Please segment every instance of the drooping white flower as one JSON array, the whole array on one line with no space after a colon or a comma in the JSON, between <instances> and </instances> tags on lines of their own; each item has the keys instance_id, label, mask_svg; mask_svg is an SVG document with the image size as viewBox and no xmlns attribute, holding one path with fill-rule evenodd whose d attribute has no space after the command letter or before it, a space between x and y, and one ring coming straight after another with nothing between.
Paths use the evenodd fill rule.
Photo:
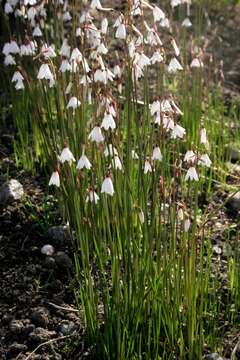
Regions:
<instances>
[{"instance_id":1,"label":"drooping white flower","mask_svg":"<svg viewBox=\"0 0 240 360\"><path fill-rule=\"evenodd\" d=\"M147 160L146 159L144 166L144 174L147 174L148 172L152 172L153 170L151 165L149 161Z\"/></svg>"},{"instance_id":2,"label":"drooping white flower","mask_svg":"<svg viewBox=\"0 0 240 360\"><path fill-rule=\"evenodd\" d=\"M20 51L20 49L16 42L17 41L11 40L10 44L9 42L5 43L3 48L2 53L7 56L7 55L12 54L18 54Z\"/></svg>"},{"instance_id":3,"label":"drooping white flower","mask_svg":"<svg viewBox=\"0 0 240 360\"><path fill-rule=\"evenodd\" d=\"M133 150L131 151L132 159L137 160L139 159L139 157L135 150Z\"/></svg>"},{"instance_id":4,"label":"drooping white flower","mask_svg":"<svg viewBox=\"0 0 240 360\"><path fill-rule=\"evenodd\" d=\"M100 199L98 195L95 191L91 190L89 190L86 200L86 202L89 202L97 204L99 200Z\"/></svg>"},{"instance_id":5,"label":"drooping white flower","mask_svg":"<svg viewBox=\"0 0 240 360\"><path fill-rule=\"evenodd\" d=\"M199 68L203 67L203 63L197 58L194 58L191 63L190 66L192 68Z\"/></svg>"},{"instance_id":6,"label":"drooping white flower","mask_svg":"<svg viewBox=\"0 0 240 360\"><path fill-rule=\"evenodd\" d=\"M179 62L176 58L172 58L168 66L168 72L171 73L176 73L179 69L180 71L183 70L183 68Z\"/></svg>"},{"instance_id":7,"label":"drooping white flower","mask_svg":"<svg viewBox=\"0 0 240 360\"><path fill-rule=\"evenodd\" d=\"M17 81L15 85L15 89L18 90L24 89L25 85L24 87L24 84L22 80L18 80L20 81Z\"/></svg>"},{"instance_id":8,"label":"drooping white flower","mask_svg":"<svg viewBox=\"0 0 240 360\"><path fill-rule=\"evenodd\" d=\"M80 170L84 168L88 169L89 170L91 169L92 165L87 157L84 152L84 150L77 164L77 169L81 169Z\"/></svg>"},{"instance_id":9,"label":"drooping white flower","mask_svg":"<svg viewBox=\"0 0 240 360\"><path fill-rule=\"evenodd\" d=\"M152 116L157 113L160 113L160 108L161 110L160 106L160 102L159 100L155 100L152 104L149 105L150 111L150 112Z\"/></svg>"},{"instance_id":10,"label":"drooping white flower","mask_svg":"<svg viewBox=\"0 0 240 360\"><path fill-rule=\"evenodd\" d=\"M104 44L105 43L101 43L97 48L97 52L100 54L104 54L104 55L108 53L108 50Z\"/></svg>"},{"instance_id":11,"label":"drooping white flower","mask_svg":"<svg viewBox=\"0 0 240 360\"><path fill-rule=\"evenodd\" d=\"M118 152L116 148L111 144L110 144L105 148L104 152L104 156L106 157L110 155L111 156L116 156L114 155L118 156Z\"/></svg>"},{"instance_id":12,"label":"drooping white flower","mask_svg":"<svg viewBox=\"0 0 240 360\"><path fill-rule=\"evenodd\" d=\"M166 28L170 28L170 23L169 19L165 17L163 20L162 18L159 24L161 27Z\"/></svg>"},{"instance_id":13,"label":"drooping white flower","mask_svg":"<svg viewBox=\"0 0 240 360\"><path fill-rule=\"evenodd\" d=\"M72 86L72 82L68 82L70 83L67 85L66 91L65 89L65 94L68 95L71 91Z\"/></svg>"},{"instance_id":14,"label":"drooping white flower","mask_svg":"<svg viewBox=\"0 0 240 360\"><path fill-rule=\"evenodd\" d=\"M185 177L185 181L190 180L199 181L199 177L198 175L195 167L190 167L187 172Z\"/></svg>"},{"instance_id":15,"label":"drooping white flower","mask_svg":"<svg viewBox=\"0 0 240 360\"><path fill-rule=\"evenodd\" d=\"M60 66L59 71L61 71L63 73L67 71L71 71L72 68L68 60L67 59L63 59Z\"/></svg>"},{"instance_id":16,"label":"drooping white flower","mask_svg":"<svg viewBox=\"0 0 240 360\"><path fill-rule=\"evenodd\" d=\"M60 156L59 159L63 164L66 161L70 163L73 161L76 161L72 153L68 147L65 147L62 151Z\"/></svg>"},{"instance_id":17,"label":"drooping white flower","mask_svg":"<svg viewBox=\"0 0 240 360\"><path fill-rule=\"evenodd\" d=\"M174 139L179 138L183 138L186 133L186 132L185 128L184 128L177 124L175 124L175 125L172 132L171 137L172 138Z\"/></svg>"},{"instance_id":18,"label":"drooping white flower","mask_svg":"<svg viewBox=\"0 0 240 360\"><path fill-rule=\"evenodd\" d=\"M112 160L112 165L114 169L119 170L117 169L122 170L122 165L121 161L117 155L115 155Z\"/></svg>"},{"instance_id":19,"label":"drooping white flower","mask_svg":"<svg viewBox=\"0 0 240 360\"><path fill-rule=\"evenodd\" d=\"M209 157L208 154L203 154L202 156L201 154L200 160L199 158L198 164L203 165L204 165L209 168L210 167L211 167L212 162Z\"/></svg>"},{"instance_id":20,"label":"drooping white flower","mask_svg":"<svg viewBox=\"0 0 240 360\"><path fill-rule=\"evenodd\" d=\"M172 39L171 43L173 47L175 54L177 57L180 55L180 51L176 43L175 39Z\"/></svg>"},{"instance_id":21,"label":"drooping white flower","mask_svg":"<svg viewBox=\"0 0 240 360\"><path fill-rule=\"evenodd\" d=\"M100 0L92 0L90 6L92 9L102 9L102 4L101 6Z\"/></svg>"},{"instance_id":22,"label":"drooping white flower","mask_svg":"<svg viewBox=\"0 0 240 360\"><path fill-rule=\"evenodd\" d=\"M200 133L200 143L206 145L208 143L207 138L206 130L205 128L201 128Z\"/></svg>"},{"instance_id":23,"label":"drooping white flower","mask_svg":"<svg viewBox=\"0 0 240 360\"><path fill-rule=\"evenodd\" d=\"M173 8L181 4L182 4L182 0L171 0L171 4L172 8Z\"/></svg>"},{"instance_id":24,"label":"drooping white flower","mask_svg":"<svg viewBox=\"0 0 240 360\"><path fill-rule=\"evenodd\" d=\"M94 74L94 81L97 82L101 82L105 84L107 84L107 74L105 70L97 69Z\"/></svg>"},{"instance_id":25,"label":"drooping white flower","mask_svg":"<svg viewBox=\"0 0 240 360\"><path fill-rule=\"evenodd\" d=\"M165 18L165 14L164 13L159 7L155 6L154 5L153 12L154 22L158 22Z\"/></svg>"},{"instance_id":26,"label":"drooping white flower","mask_svg":"<svg viewBox=\"0 0 240 360\"><path fill-rule=\"evenodd\" d=\"M125 40L127 35L126 31L126 27L125 24L121 23L117 28L115 35L116 38L119 39Z\"/></svg>"},{"instance_id":27,"label":"drooping white flower","mask_svg":"<svg viewBox=\"0 0 240 360\"><path fill-rule=\"evenodd\" d=\"M5 14L9 14L13 12L14 11L12 6L7 2L6 1L4 8L4 10Z\"/></svg>"},{"instance_id":28,"label":"drooping white flower","mask_svg":"<svg viewBox=\"0 0 240 360\"><path fill-rule=\"evenodd\" d=\"M191 219L187 218L184 223L184 231L187 232L189 231L191 224L190 220Z\"/></svg>"},{"instance_id":29,"label":"drooping white flower","mask_svg":"<svg viewBox=\"0 0 240 360\"><path fill-rule=\"evenodd\" d=\"M89 139L93 142L99 143L104 141L104 136L102 135L101 128L97 126L93 128L88 137L88 139Z\"/></svg>"},{"instance_id":30,"label":"drooping white flower","mask_svg":"<svg viewBox=\"0 0 240 360\"><path fill-rule=\"evenodd\" d=\"M16 65L16 64L15 60L13 56L9 54L10 55L5 56L4 61L4 65L7 66L12 65Z\"/></svg>"},{"instance_id":31,"label":"drooping white flower","mask_svg":"<svg viewBox=\"0 0 240 360\"><path fill-rule=\"evenodd\" d=\"M163 157L161 151L159 147L155 147L153 151L152 158L152 160L157 160L162 161Z\"/></svg>"},{"instance_id":32,"label":"drooping white flower","mask_svg":"<svg viewBox=\"0 0 240 360\"><path fill-rule=\"evenodd\" d=\"M54 171L52 174L48 185L50 185L48 186L54 185L58 187L60 187L60 180L59 173L58 171Z\"/></svg>"},{"instance_id":33,"label":"drooping white flower","mask_svg":"<svg viewBox=\"0 0 240 360\"><path fill-rule=\"evenodd\" d=\"M68 44L68 40L66 39L64 39L59 53L60 53L60 55L65 57L68 58L70 57L70 51L71 49L69 45Z\"/></svg>"},{"instance_id":34,"label":"drooping white flower","mask_svg":"<svg viewBox=\"0 0 240 360\"><path fill-rule=\"evenodd\" d=\"M64 13L62 18L64 22L70 21L72 18L72 17L69 11L68 11L64 12Z\"/></svg>"},{"instance_id":35,"label":"drooping white flower","mask_svg":"<svg viewBox=\"0 0 240 360\"><path fill-rule=\"evenodd\" d=\"M145 66L149 66L151 63L150 59L143 53L142 53L140 54L139 55L139 56L136 62L135 62L142 70Z\"/></svg>"},{"instance_id":36,"label":"drooping white flower","mask_svg":"<svg viewBox=\"0 0 240 360\"><path fill-rule=\"evenodd\" d=\"M164 59L160 51L158 50L156 50L152 56L151 59L150 58L152 64L154 64L158 62L159 63L163 62Z\"/></svg>"},{"instance_id":37,"label":"drooping white flower","mask_svg":"<svg viewBox=\"0 0 240 360\"><path fill-rule=\"evenodd\" d=\"M105 193L111 196L113 196L114 192L114 189L112 181L110 177L108 175L104 180L101 187L101 193Z\"/></svg>"},{"instance_id":38,"label":"drooping white flower","mask_svg":"<svg viewBox=\"0 0 240 360\"><path fill-rule=\"evenodd\" d=\"M103 121L102 119L101 127L105 129L106 130L112 129L113 131L116 127L116 124L112 115L113 114L107 113L105 113L104 116Z\"/></svg>"},{"instance_id":39,"label":"drooping white flower","mask_svg":"<svg viewBox=\"0 0 240 360\"><path fill-rule=\"evenodd\" d=\"M182 23L182 27L184 27L188 28L192 26L192 23L188 17L184 19Z\"/></svg>"},{"instance_id":40,"label":"drooping white flower","mask_svg":"<svg viewBox=\"0 0 240 360\"><path fill-rule=\"evenodd\" d=\"M43 44L41 48L41 52L46 60L50 58L53 58L57 56L55 51L54 49L54 45L50 46L47 44Z\"/></svg>"},{"instance_id":41,"label":"drooping white flower","mask_svg":"<svg viewBox=\"0 0 240 360\"><path fill-rule=\"evenodd\" d=\"M145 220L144 213L141 208L138 214L139 219L141 224L143 224Z\"/></svg>"},{"instance_id":42,"label":"drooping white flower","mask_svg":"<svg viewBox=\"0 0 240 360\"><path fill-rule=\"evenodd\" d=\"M36 26L33 31L32 35L34 36L32 37L42 37L42 35L43 35L41 30L39 26Z\"/></svg>"},{"instance_id":43,"label":"drooping white flower","mask_svg":"<svg viewBox=\"0 0 240 360\"><path fill-rule=\"evenodd\" d=\"M42 80L42 79L46 79L52 81L54 81L54 77L48 65L49 64L42 64L39 70L37 77L37 79Z\"/></svg>"},{"instance_id":44,"label":"drooping white flower","mask_svg":"<svg viewBox=\"0 0 240 360\"><path fill-rule=\"evenodd\" d=\"M71 97L67 105L67 109L71 108L71 109L75 110L77 108L81 105L81 102L75 97Z\"/></svg>"},{"instance_id":45,"label":"drooping white flower","mask_svg":"<svg viewBox=\"0 0 240 360\"><path fill-rule=\"evenodd\" d=\"M81 62L82 60L82 55L79 49L78 48L74 48L72 51L70 59L70 62L76 61L77 62Z\"/></svg>"},{"instance_id":46,"label":"drooping white flower","mask_svg":"<svg viewBox=\"0 0 240 360\"><path fill-rule=\"evenodd\" d=\"M106 18L104 18L101 23L101 31L104 35L105 34L107 33L108 25L108 19Z\"/></svg>"},{"instance_id":47,"label":"drooping white flower","mask_svg":"<svg viewBox=\"0 0 240 360\"><path fill-rule=\"evenodd\" d=\"M122 74L122 70L120 66L118 64L116 65L115 65L113 69L113 74L114 72L115 77L120 78L121 78Z\"/></svg>"},{"instance_id":48,"label":"drooping white flower","mask_svg":"<svg viewBox=\"0 0 240 360\"><path fill-rule=\"evenodd\" d=\"M23 81L24 79L24 78L20 72L18 71L16 71L13 75L12 80L10 81L15 82Z\"/></svg>"},{"instance_id":49,"label":"drooping white flower","mask_svg":"<svg viewBox=\"0 0 240 360\"><path fill-rule=\"evenodd\" d=\"M191 150L188 150L185 155L184 157L184 161L190 163L192 163L196 161L197 157L195 153Z\"/></svg>"}]
</instances>

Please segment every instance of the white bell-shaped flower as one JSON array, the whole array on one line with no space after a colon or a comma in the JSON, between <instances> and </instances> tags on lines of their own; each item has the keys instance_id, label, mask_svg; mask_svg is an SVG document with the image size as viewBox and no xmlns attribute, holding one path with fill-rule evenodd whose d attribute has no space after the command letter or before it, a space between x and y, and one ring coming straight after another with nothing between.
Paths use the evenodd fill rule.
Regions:
<instances>
[{"instance_id":1,"label":"white bell-shaped flower","mask_svg":"<svg viewBox=\"0 0 240 360\"><path fill-rule=\"evenodd\" d=\"M76 61L77 62L81 62L82 60L82 55L79 49L78 48L74 48L72 51L70 59L70 62Z\"/></svg>"},{"instance_id":2,"label":"white bell-shaped flower","mask_svg":"<svg viewBox=\"0 0 240 360\"><path fill-rule=\"evenodd\" d=\"M98 195L95 191L91 190L89 190L86 200L86 202L89 202L97 204L99 200L100 199Z\"/></svg>"},{"instance_id":3,"label":"white bell-shaped flower","mask_svg":"<svg viewBox=\"0 0 240 360\"><path fill-rule=\"evenodd\" d=\"M133 150L131 151L132 159L137 160L139 159L139 157L135 150Z\"/></svg>"},{"instance_id":4,"label":"white bell-shaped flower","mask_svg":"<svg viewBox=\"0 0 240 360\"><path fill-rule=\"evenodd\" d=\"M185 155L184 157L184 161L187 162L191 163L196 161L197 156L196 155L192 150L188 150Z\"/></svg>"},{"instance_id":5,"label":"white bell-shaped flower","mask_svg":"<svg viewBox=\"0 0 240 360\"><path fill-rule=\"evenodd\" d=\"M112 165L115 170L122 170L122 165L121 161L117 155L112 159Z\"/></svg>"},{"instance_id":6,"label":"white bell-shaped flower","mask_svg":"<svg viewBox=\"0 0 240 360\"><path fill-rule=\"evenodd\" d=\"M72 153L68 147L65 147L62 151L60 156L59 159L63 164L66 161L70 163L73 161L76 161Z\"/></svg>"},{"instance_id":7,"label":"white bell-shaped flower","mask_svg":"<svg viewBox=\"0 0 240 360\"><path fill-rule=\"evenodd\" d=\"M181 25L183 26L181 27L185 27L188 28L192 27L192 23L188 17L184 19Z\"/></svg>"},{"instance_id":8,"label":"white bell-shaped flower","mask_svg":"<svg viewBox=\"0 0 240 360\"><path fill-rule=\"evenodd\" d=\"M154 5L153 12L154 22L158 22L164 19L165 19L165 15L164 13L159 7L155 6Z\"/></svg>"},{"instance_id":9,"label":"white bell-shaped flower","mask_svg":"<svg viewBox=\"0 0 240 360\"><path fill-rule=\"evenodd\" d=\"M101 191L101 193L105 193L111 196L113 196L114 192L114 189L112 181L110 177L108 175L104 180L102 184Z\"/></svg>"},{"instance_id":10,"label":"white bell-shaped flower","mask_svg":"<svg viewBox=\"0 0 240 360\"><path fill-rule=\"evenodd\" d=\"M116 156L114 155L118 156L118 152L116 148L111 144L110 144L107 146L106 147L104 151L104 155L105 157L110 156Z\"/></svg>"},{"instance_id":11,"label":"white bell-shaped flower","mask_svg":"<svg viewBox=\"0 0 240 360\"><path fill-rule=\"evenodd\" d=\"M125 40L127 35L126 30L126 28L125 24L121 23L117 28L115 35L116 38L119 39Z\"/></svg>"},{"instance_id":12,"label":"white bell-shaped flower","mask_svg":"<svg viewBox=\"0 0 240 360\"><path fill-rule=\"evenodd\" d=\"M71 71L71 69L72 69L70 64L68 60L67 59L63 59L60 66L59 71L61 71L63 73L67 71Z\"/></svg>"},{"instance_id":13,"label":"white bell-shaped flower","mask_svg":"<svg viewBox=\"0 0 240 360\"><path fill-rule=\"evenodd\" d=\"M51 177L49 181L49 185L48 183L49 186L54 185L58 187L60 187L60 178L59 173L58 171L54 171L51 176Z\"/></svg>"},{"instance_id":14,"label":"white bell-shaped flower","mask_svg":"<svg viewBox=\"0 0 240 360\"><path fill-rule=\"evenodd\" d=\"M77 169L81 170L81 169L85 168L89 170L91 169L92 165L87 157L84 152L84 150L77 164Z\"/></svg>"},{"instance_id":15,"label":"white bell-shaped flower","mask_svg":"<svg viewBox=\"0 0 240 360\"><path fill-rule=\"evenodd\" d=\"M176 123L172 131L171 138L175 139L178 138L182 139L184 137L186 133L186 129L177 124Z\"/></svg>"},{"instance_id":16,"label":"white bell-shaped flower","mask_svg":"<svg viewBox=\"0 0 240 360\"><path fill-rule=\"evenodd\" d=\"M150 58L152 64L159 63L163 62L164 59L160 51L158 50L156 50L152 56L151 59Z\"/></svg>"},{"instance_id":17,"label":"white bell-shaped flower","mask_svg":"<svg viewBox=\"0 0 240 360\"><path fill-rule=\"evenodd\" d=\"M199 68L203 67L203 63L197 58L194 58L191 63L190 66L192 68Z\"/></svg>"},{"instance_id":18,"label":"white bell-shaped flower","mask_svg":"<svg viewBox=\"0 0 240 360\"><path fill-rule=\"evenodd\" d=\"M144 174L146 174L153 171L152 167L149 161L147 160L146 159L144 166Z\"/></svg>"},{"instance_id":19,"label":"white bell-shaped flower","mask_svg":"<svg viewBox=\"0 0 240 360\"><path fill-rule=\"evenodd\" d=\"M97 126L93 128L88 137L88 139L92 141L92 142L96 142L97 144L104 141L104 137L101 131L101 128Z\"/></svg>"},{"instance_id":20,"label":"white bell-shaped flower","mask_svg":"<svg viewBox=\"0 0 240 360\"><path fill-rule=\"evenodd\" d=\"M104 35L105 34L107 33L108 25L108 19L106 18L104 18L101 23L101 31Z\"/></svg>"},{"instance_id":21,"label":"white bell-shaped flower","mask_svg":"<svg viewBox=\"0 0 240 360\"><path fill-rule=\"evenodd\" d=\"M189 180L199 181L199 177L198 175L195 167L190 167L187 172L185 178L186 181Z\"/></svg>"},{"instance_id":22,"label":"white bell-shaped flower","mask_svg":"<svg viewBox=\"0 0 240 360\"><path fill-rule=\"evenodd\" d=\"M176 43L175 39L172 39L171 43L173 47L175 54L177 57L180 55L180 51Z\"/></svg>"},{"instance_id":23,"label":"white bell-shaped flower","mask_svg":"<svg viewBox=\"0 0 240 360\"><path fill-rule=\"evenodd\" d=\"M25 85L24 87L24 84L22 80L18 80L20 81L17 81L15 85L15 89L18 90L24 89Z\"/></svg>"},{"instance_id":24,"label":"white bell-shaped flower","mask_svg":"<svg viewBox=\"0 0 240 360\"><path fill-rule=\"evenodd\" d=\"M203 165L204 165L209 168L211 167L212 162L209 157L208 154L203 154L202 156L201 154L200 160L199 158L198 164Z\"/></svg>"},{"instance_id":25,"label":"white bell-shaped flower","mask_svg":"<svg viewBox=\"0 0 240 360\"><path fill-rule=\"evenodd\" d=\"M67 105L67 109L71 109L70 108L74 110L80 106L81 104L81 102L75 97L71 97Z\"/></svg>"},{"instance_id":26,"label":"white bell-shaped flower","mask_svg":"<svg viewBox=\"0 0 240 360\"><path fill-rule=\"evenodd\" d=\"M105 129L106 130L110 130L108 129L114 130L116 128L116 124L112 115L113 114L107 113L105 113L104 116L103 120L101 124L101 127Z\"/></svg>"},{"instance_id":27,"label":"white bell-shaped flower","mask_svg":"<svg viewBox=\"0 0 240 360\"><path fill-rule=\"evenodd\" d=\"M171 73L176 73L178 70L181 71L183 70L183 68L179 62L176 58L172 58L168 66L168 72Z\"/></svg>"},{"instance_id":28,"label":"white bell-shaped flower","mask_svg":"<svg viewBox=\"0 0 240 360\"><path fill-rule=\"evenodd\" d=\"M201 128L200 133L200 143L206 145L208 143L207 138L206 130L205 128Z\"/></svg>"},{"instance_id":29,"label":"white bell-shaped flower","mask_svg":"<svg viewBox=\"0 0 240 360\"><path fill-rule=\"evenodd\" d=\"M13 75L12 80L10 81L14 82L23 81L24 79L22 75L19 71L16 71Z\"/></svg>"},{"instance_id":30,"label":"white bell-shaped flower","mask_svg":"<svg viewBox=\"0 0 240 360\"><path fill-rule=\"evenodd\" d=\"M152 158L152 160L155 160L162 161L163 157L161 151L159 147L155 147L153 151Z\"/></svg>"},{"instance_id":31,"label":"white bell-shaped flower","mask_svg":"<svg viewBox=\"0 0 240 360\"><path fill-rule=\"evenodd\" d=\"M42 37L42 35L43 35L41 30L39 26L36 26L33 31L32 35L34 36L32 37Z\"/></svg>"},{"instance_id":32,"label":"white bell-shaped flower","mask_svg":"<svg viewBox=\"0 0 240 360\"><path fill-rule=\"evenodd\" d=\"M12 65L16 65L16 64L15 60L13 56L9 54L10 55L5 56L4 61L4 65L7 66Z\"/></svg>"},{"instance_id":33,"label":"white bell-shaped flower","mask_svg":"<svg viewBox=\"0 0 240 360\"><path fill-rule=\"evenodd\" d=\"M37 77L37 79L41 80L44 79L50 80L50 81L54 80L54 78L52 72L51 72L49 67L48 64L42 64L39 70Z\"/></svg>"}]
</instances>

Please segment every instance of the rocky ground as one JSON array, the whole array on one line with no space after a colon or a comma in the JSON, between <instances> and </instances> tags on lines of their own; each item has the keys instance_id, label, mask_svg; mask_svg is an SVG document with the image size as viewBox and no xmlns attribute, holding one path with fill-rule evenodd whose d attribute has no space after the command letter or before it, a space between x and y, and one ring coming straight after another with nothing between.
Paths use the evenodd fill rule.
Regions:
<instances>
[{"instance_id":1,"label":"rocky ground","mask_svg":"<svg viewBox=\"0 0 240 360\"><path fill-rule=\"evenodd\" d=\"M67 229L63 227L53 199L49 193L46 181L38 174L34 177L15 167L13 158L12 137L15 130L1 126L0 131L1 138L0 155L0 220L0 359L20 360L35 359L45 360L50 359L84 359L88 357L88 351L84 347L84 337L81 321L74 302L73 294L69 285L69 280L73 278L72 255L71 243L68 234ZM220 15L215 25L217 35L213 34L209 47L213 49L216 57L224 60L225 80L224 86L226 94L231 101L233 95L240 99L240 11L229 9L227 20L225 15ZM213 254L221 265L223 274L226 270L226 252L225 227L230 225L232 229L232 241L235 241L239 225L240 195L236 195L230 202L216 213L214 219L216 225L213 239ZM240 337L240 330L228 328L226 323L225 338L223 342L225 359L230 359L231 354ZM240 152L235 152L232 159L235 164L228 164L232 175L228 177L228 184L240 185ZM216 189L216 194L209 208L211 210L224 203L226 197ZM51 245L50 251L51 255L43 254L42 247L47 244ZM222 359L216 354L208 354L207 360L218 360ZM9 189L12 185L15 189L15 200ZM22 186L15 183L9 183L9 179L16 179ZM35 354L30 354L39 346Z\"/></svg>"}]
</instances>

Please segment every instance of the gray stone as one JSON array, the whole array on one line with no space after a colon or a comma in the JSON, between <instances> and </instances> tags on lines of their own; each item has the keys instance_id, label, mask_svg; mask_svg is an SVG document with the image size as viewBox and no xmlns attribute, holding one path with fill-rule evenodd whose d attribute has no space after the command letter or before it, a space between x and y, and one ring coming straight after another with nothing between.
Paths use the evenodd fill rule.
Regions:
<instances>
[{"instance_id":1,"label":"gray stone","mask_svg":"<svg viewBox=\"0 0 240 360\"><path fill-rule=\"evenodd\" d=\"M37 328L33 330L34 331L29 334L29 338L33 341L37 343L39 343L47 341L52 338L56 336L58 334L54 331L49 331L40 327L37 327Z\"/></svg>"},{"instance_id":2,"label":"gray stone","mask_svg":"<svg viewBox=\"0 0 240 360\"><path fill-rule=\"evenodd\" d=\"M15 352L13 353L18 352L25 352L27 350L27 346L24 344L22 344L14 342L14 343L10 345L9 350L11 353Z\"/></svg>"},{"instance_id":3,"label":"gray stone","mask_svg":"<svg viewBox=\"0 0 240 360\"><path fill-rule=\"evenodd\" d=\"M53 257L47 256L45 260L45 265L47 269L52 270L56 267L55 259Z\"/></svg>"},{"instance_id":4,"label":"gray stone","mask_svg":"<svg viewBox=\"0 0 240 360\"><path fill-rule=\"evenodd\" d=\"M39 307L34 309L33 308L32 316L31 314L31 319L34 324L38 326L45 327L48 325L49 321L49 314L47 309L43 307Z\"/></svg>"},{"instance_id":5,"label":"gray stone","mask_svg":"<svg viewBox=\"0 0 240 360\"><path fill-rule=\"evenodd\" d=\"M68 255L65 253L61 251L58 251L55 257L56 264L60 267L67 269L71 268L72 266L72 262Z\"/></svg>"},{"instance_id":6,"label":"gray stone","mask_svg":"<svg viewBox=\"0 0 240 360\"><path fill-rule=\"evenodd\" d=\"M57 247L58 246L60 246L65 245L68 239L68 227L66 226L54 226L50 228L49 228L46 234L46 236L52 240L51 242Z\"/></svg>"},{"instance_id":7,"label":"gray stone","mask_svg":"<svg viewBox=\"0 0 240 360\"><path fill-rule=\"evenodd\" d=\"M205 356L205 360L224 360L221 356L216 353L212 353L210 354L209 354Z\"/></svg>"},{"instance_id":8,"label":"gray stone","mask_svg":"<svg viewBox=\"0 0 240 360\"><path fill-rule=\"evenodd\" d=\"M0 204L5 205L13 201L19 200L23 197L24 193L23 187L21 183L18 181L14 179L10 179L12 180L7 181L1 186L0 191Z\"/></svg>"},{"instance_id":9,"label":"gray stone","mask_svg":"<svg viewBox=\"0 0 240 360\"><path fill-rule=\"evenodd\" d=\"M240 160L240 150L236 147L238 146L232 145L227 148L227 152L229 157L232 162L236 162Z\"/></svg>"},{"instance_id":10,"label":"gray stone","mask_svg":"<svg viewBox=\"0 0 240 360\"><path fill-rule=\"evenodd\" d=\"M12 333L16 334L20 334L24 328L23 322L20 320L12 320L10 323L9 327Z\"/></svg>"},{"instance_id":11,"label":"gray stone","mask_svg":"<svg viewBox=\"0 0 240 360\"><path fill-rule=\"evenodd\" d=\"M65 336L70 335L76 330L76 325L72 322L63 322L63 323L59 325L58 330L61 334Z\"/></svg>"},{"instance_id":12,"label":"gray stone","mask_svg":"<svg viewBox=\"0 0 240 360\"><path fill-rule=\"evenodd\" d=\"M42 246L41 251L42 254L47 256L51 256L53 255L55 250L53 246L49 244L45 244L47 245Z\"/></svg>"},{"instance_id":13,"label":"gray stone","mask_svg":"<svg viewBox=\"0 0 240 360\"><path fill-rule=\"evenodd\" d=\"M227 202L226 206L231 210L236 211L234 212L238 212L240 209L240 192L239 190L236 194L231 197L230 198Z\"/></svg>"}]
</instances>

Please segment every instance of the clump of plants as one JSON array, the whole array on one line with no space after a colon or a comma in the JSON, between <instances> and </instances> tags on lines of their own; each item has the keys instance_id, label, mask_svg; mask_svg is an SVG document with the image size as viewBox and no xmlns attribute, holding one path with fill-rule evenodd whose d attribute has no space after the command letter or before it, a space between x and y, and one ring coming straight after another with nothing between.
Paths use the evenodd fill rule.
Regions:
<instances>
[{"instance_id":1,"label":"clump of plants","mask_svg":"<svg viewBox=\"0 0 240 360\"><path fill-rule=\"evenodd\" d=\"M15 32L9 27L9 38L3 47L4 61L9 76L14 118L19 135L15 145L16 158L25 168L32 169L40 165L51 172L49 183L54 189L65 218L69 222L75 253L75 270L79 285L75 290L80 312L84 314L86 342L94 347L96 358L113 359L199 359L203 357L205 343L213 343L221 304L218 295L220 283L212 276L211 245L211 228L207 211L200 201L203 194L209 199L213 178L220 180L222 175L216 169L223 161L222 152L217 155L229 135L217 92L211 96L211 81L221 83L221 67L210 73L213 66L200 37L190 39L194 34L193 22L200 19L197 11L191 16L190 1L172 0L169 14L163 9L145 0L130 1L118 7L109 1L101 5L100 0L39 2L34 0L18 1L8 0L4 7L6 19L14 18ZM211 103L219 110L214 112Z\"/></svg>"}]
</instances>

